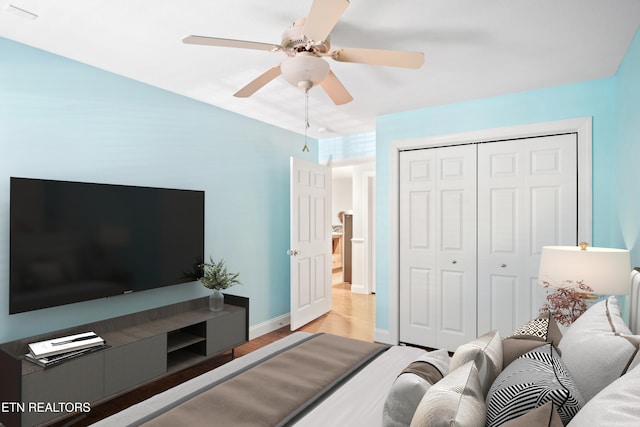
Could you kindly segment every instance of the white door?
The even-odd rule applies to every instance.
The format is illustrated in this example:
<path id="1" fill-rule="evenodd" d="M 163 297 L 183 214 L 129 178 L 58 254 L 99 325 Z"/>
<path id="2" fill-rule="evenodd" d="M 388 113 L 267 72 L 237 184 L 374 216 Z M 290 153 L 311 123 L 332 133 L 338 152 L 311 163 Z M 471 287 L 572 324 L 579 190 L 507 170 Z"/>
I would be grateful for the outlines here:
<path id="1" fill-rule="evenodd" d="M 400 158 L 400 341 L 435 348 L 445 348 L 453 352 L 459 345 L 476 337 L 476 175 L 476 147 L 472 145 L 457 146 L 402 152 Z"/>
<path id="2" fill-rule="evenodd" d="M 316 164 L 292 157 L 290 167 L 290 257 L 291 283 L 290 322 L 291 330 L 295 330 L 329 311 L 332 305 L 331 296 L 331 212 L 331 176 L 328 167 Z"/>
<path id="3" fill-rule="evenodd" d="M 577 141 L 577 134 L 559 135 L 479 144 L 478 149 L 478 333 L 496 330 L 503 336 L 537 315 L 539 307 L 544 303 L 544 289 L 536 283 L 541 250 L 544 245 L 576 245 L 578 228 Z"/>

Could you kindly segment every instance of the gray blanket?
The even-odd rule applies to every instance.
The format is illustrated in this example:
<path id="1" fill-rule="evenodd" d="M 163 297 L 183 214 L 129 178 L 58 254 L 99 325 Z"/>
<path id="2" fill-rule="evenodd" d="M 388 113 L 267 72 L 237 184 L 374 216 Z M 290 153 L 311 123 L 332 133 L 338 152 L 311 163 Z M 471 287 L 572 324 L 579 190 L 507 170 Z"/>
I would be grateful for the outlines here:
<path id="1" fill-rule="evenodd" d="M 257 365 L 250 368 L 188 400 L 147 422 L 144 426 L 175 426 L 179 425 L 200 426 L 277 426 L 284 425 L 321 397 L 327 391 L 389 347 L 381 344 L 372 343 L 326 334 L 318 334 L 292 348 L 286 350 Z"/>

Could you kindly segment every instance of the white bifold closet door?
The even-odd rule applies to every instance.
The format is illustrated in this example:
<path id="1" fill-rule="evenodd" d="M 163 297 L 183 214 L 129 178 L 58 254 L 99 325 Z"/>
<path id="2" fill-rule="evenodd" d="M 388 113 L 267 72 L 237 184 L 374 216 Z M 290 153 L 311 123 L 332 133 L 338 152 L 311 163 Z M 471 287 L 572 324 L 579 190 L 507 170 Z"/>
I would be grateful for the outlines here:
<path id="1" fill-rule="evenodd" d="M 399 177 L 400 259 L 399 285 L 400 323 L 399 338 L 401 342 L 453 351 L 460 345 L 486 332 L 498 329 L 503 337 L 534 316 L 543 302 L 545 290 L 536 284 L 541 247 L 547 245 L 575 245 L 577 240 L 577 138 L 575 134 L 561 135 L 413 150 L 400 153 Z"/>
<path id="2" fill-rule="evenodd" d="M 546 293 L 537 281 L 541 249 L 547 245 L 576 245 L 578 236 L 577 134 L 565 134 L 520 140 L 478 144 L 478 334 L 497 329 L 503 337 L 525 322 L 535 317 L 544 301 Z"/>
<path id="3" fill-rule="evenodd" d="M 476 145 L 462 145 L 442 148 L 400 152 L 400 161 L 400 341 L 429 347 L 455 350 L 458 344 L 476 338 Z"/>

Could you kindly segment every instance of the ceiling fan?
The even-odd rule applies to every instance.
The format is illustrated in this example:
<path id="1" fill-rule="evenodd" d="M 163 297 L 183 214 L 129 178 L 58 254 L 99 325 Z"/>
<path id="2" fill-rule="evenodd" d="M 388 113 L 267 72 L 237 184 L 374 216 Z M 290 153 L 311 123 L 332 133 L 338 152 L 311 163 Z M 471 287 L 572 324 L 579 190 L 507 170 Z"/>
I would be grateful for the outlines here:
<path id="1" fill-rule="evenodd" d="M 336 105 L 346 104 L 354 99 L 332 71 L 329 65 L 322 57 L 329 56 L 335 61 L 419 69 L 424 64 L 424 54 L 420 52 L 410 52 L 355 48 L 343 48 L 331 50 L 329 35 L 349 4 L 349 0 L 313 0 L 308 17 L 296 20 L 290 28 L 283 33 L 281 44 L 275 44 L 191 35 L 184 38 L 183 43 L 190 44 L 205 45 L 260 50 L 274 52 L 283 51 L 288 57 L 281 64 L 273 67 L 236 92 L 234 96 L 244 98 L 252 95 L 281 74 L 290 83 L 307 91 L 319 84 Z"/>

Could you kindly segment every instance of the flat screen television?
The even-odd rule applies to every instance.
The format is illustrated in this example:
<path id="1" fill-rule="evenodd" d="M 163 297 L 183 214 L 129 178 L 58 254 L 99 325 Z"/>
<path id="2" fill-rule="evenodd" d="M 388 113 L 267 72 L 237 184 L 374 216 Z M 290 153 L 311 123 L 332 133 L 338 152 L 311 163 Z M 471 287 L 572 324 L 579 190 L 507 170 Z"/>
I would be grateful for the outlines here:
<path id="1" fill-rule="evenodd" d="M 10 281 L 9 310 L 11 314 L 183 283 L 195 280 L 197 264 L 203 261 L 204 253 L 204 191 L 61 181 L 11 177 L 10 182 Z"/>

